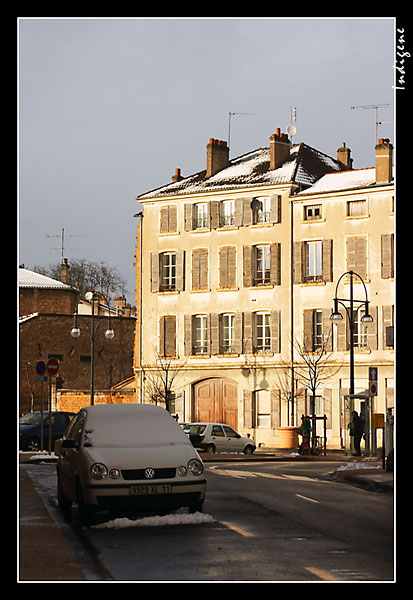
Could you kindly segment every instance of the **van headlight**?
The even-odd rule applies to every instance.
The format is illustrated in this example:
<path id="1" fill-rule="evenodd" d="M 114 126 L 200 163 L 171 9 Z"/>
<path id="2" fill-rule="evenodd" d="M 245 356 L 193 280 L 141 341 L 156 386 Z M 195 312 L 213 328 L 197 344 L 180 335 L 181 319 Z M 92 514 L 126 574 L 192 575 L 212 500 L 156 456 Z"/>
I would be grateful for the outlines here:
<path id="1" fill-rule="evenodd" d="M 195 476 L 200 476 L 203 472 L 204 468 L 202 463 L 200 460 L 196 459 L 191 459 L 188 463 L 188 472 Z"/>
<path id="2" fill-rule="evenodd" d="M 94 479 L 99 480 L 103 479 L 107 477 L 108 473 L 107 467 L 104 464 L 100 463 L 95 463 L 91 465 L 90 470 L 90 476 Z"/>

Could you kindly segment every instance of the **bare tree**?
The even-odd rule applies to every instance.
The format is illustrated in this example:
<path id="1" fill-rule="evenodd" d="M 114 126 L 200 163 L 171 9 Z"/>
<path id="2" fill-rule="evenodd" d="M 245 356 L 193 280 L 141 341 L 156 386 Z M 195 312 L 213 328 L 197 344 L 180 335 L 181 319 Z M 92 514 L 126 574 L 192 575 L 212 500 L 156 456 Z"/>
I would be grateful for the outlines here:
<path id="1" fill-rule="evenodd" d="M 173 398 L 173 390 L 176 390 L 176 382 L 180 374 L 186 363 L 182 361 L 178 363 L 175 357 L 167 357 L 157 354 L 156 367 L 148 367 L 144 369 L 145 385 L 145 392 L 150 401 L 156 404 L 164 405 L 167 411 L 171 413 L 171 402 Z"/>
<path id="2" fill-rule="evenodd" d="M 317 389 L 326 381 L 333 377 L 341 368 L 343 364 L 332 363 L 332 359 L 333 352 L 328 350 L 329 344 L 329 336 L 323 336 L 320 343 L 316 348 L 309 351 L 306 347 L 305 343 L 295 340 L 294 347 L 301 360 L 295 364 L 295 370 L 296 376 L 299 382 L 310 391 L 311 395 L 310 407 L 311 409 L 311 416 L 313 424 L 312 429 L 312 447 L 315 447 L 316 427 L 315 402 Z"/>

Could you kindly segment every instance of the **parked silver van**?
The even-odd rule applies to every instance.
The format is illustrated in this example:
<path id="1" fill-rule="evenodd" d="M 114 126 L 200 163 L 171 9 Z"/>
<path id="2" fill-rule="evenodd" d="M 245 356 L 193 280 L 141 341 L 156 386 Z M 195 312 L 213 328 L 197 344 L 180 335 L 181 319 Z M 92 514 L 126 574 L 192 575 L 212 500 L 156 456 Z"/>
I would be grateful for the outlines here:
<path id="1" fill-rule="evenodd" d="M 71 422 L 62 441 L 55 446 L 59 454 L 57 464 L 59 506 L 70 518 L 72 502 L 78 503 L 80 521 L 88 525 L 96 511 L 105 510 L 116 516 L 133 516 L 139 514 L 165 514 L 181 507 L 188 507 L 190 512 L 201 511 L 205 497 L 206 481 L 203 475 L 203 464 L 197 452 L 181 428 L 166 410 L 158 406 L 143 404 L 92 405 L 81 410 Z"/>

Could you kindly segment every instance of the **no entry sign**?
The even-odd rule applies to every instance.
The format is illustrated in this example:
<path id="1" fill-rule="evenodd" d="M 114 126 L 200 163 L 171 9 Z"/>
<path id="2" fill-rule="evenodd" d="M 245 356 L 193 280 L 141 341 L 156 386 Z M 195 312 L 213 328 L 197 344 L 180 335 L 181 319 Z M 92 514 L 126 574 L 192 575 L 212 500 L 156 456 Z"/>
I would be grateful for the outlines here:
<path id="1" fill-rule="evenodd" d="M 54 358 L 50 358 L 47 363 L 47 370 L 50 376 L 51 375 L 52 376 L 57 374 L 59 368 L 59 364 L 58 360 Z"/>

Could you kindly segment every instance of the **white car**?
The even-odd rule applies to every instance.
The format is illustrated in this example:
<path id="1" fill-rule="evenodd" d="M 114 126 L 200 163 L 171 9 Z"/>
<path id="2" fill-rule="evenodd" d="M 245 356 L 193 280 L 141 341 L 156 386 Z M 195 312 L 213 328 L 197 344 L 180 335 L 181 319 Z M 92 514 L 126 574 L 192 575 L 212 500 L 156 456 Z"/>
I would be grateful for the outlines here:
<path id="1" fill-rule="evenodd" d="M 72 502 L 78 503 L 79 519 L 83 524 L 89 524 L 93 519 L 93 514 L 99 510 L 109 511 L 116 516 L 134 516 L 138 514 L 165 514 L 181 507 L 188 507 L 190 512 L 201 511 L 205 497 L 206 481 L 203 475 L 203 464 L 197 452 L 182 429 L 165 409 L 157 406 L 144 404 L 92 405 L 83 409 L 73 418 L 62 440 L 56 443 L 55 450 L 58 455 L 57 468 L 59 505 L 70 519 Z"/>
<path id="2" fill-rule="evenodd" d="M 242 435 L 238 433 L 226 424 L 218 423 L 199 423 L 188 424 L 184 429 L 185 432 L 189 437 L 194 447 L 209 453 L 220 452 L 240 452 L 246 454 L 253 454 L 256 448 L 254 441 L 250 438 Z"/>

